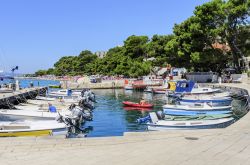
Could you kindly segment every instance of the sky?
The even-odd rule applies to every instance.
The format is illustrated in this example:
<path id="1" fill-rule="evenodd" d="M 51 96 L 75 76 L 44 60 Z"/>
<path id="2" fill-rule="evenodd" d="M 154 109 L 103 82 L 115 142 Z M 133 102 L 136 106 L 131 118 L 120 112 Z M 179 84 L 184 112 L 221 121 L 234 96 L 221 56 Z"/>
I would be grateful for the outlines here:
<path id="1" fill-rule="evenodd" d="M 18 65 L 19 67 L 18 73 L 33 73 L 39 69 L 47 69 L 54 66 L 52 65 L 63 56 L 77 55 L 83 50 L 89 50 L 93 52 L 98 51 L 106 51 L 111 48 L 119 45 L 123 45 L 123 41 L 130 35 L 146 35 L 151 37 L 155 34 L 163 35 L 168 34 L 172 34 L 172 29 L 175 23 L 180 23 L 192 15 L 195 7 L 209 1 L 210 0 L 0 0 L 0 70 L 9 71 L 12 67 Z"/>

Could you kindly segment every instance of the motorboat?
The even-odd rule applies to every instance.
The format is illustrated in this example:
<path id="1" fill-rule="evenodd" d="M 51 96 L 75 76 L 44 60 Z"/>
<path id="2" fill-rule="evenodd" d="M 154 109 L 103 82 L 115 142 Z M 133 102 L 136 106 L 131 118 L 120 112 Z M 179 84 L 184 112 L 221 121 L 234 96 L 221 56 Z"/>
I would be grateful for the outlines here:
<path id="1" fill-rule="evenodd" d="M 54 97 L 48 97 L 40 96 L 36 96 L 36 100 L 40 100 L 49 101 L 54 101 L 58 99 Z"/>
<path id="2" fill-rule="evenodd" d="M 162 119 L 164 120 L 175 121 L 179 121 L 194 120 L 212 120 L 225 118 L 232 117 L 232 114 L 216 114 L 214 115 L 204 115 L 188 116 L 178 116 L 168 115 L 164 115 Z"/>
<path id="3" fill-rule="evenodd" d="M 65 134 L 67 133 L 66 126 L 64 123 L 60 123 L 54 120 L 41 121 L 37 121 L 23 120 L 25 121 L 20 121 L 0 122 L 0 137 L 9 137 L 28 136 L 43 136 L 54 135 Z"/>
<path id="4" fill-rule="evenodd" d="M 148 86 L 147 86 L 145 90 L 143 91 L 147 93 L 152 93 L 153 92 L 153 88 Z"/>
<path id="5" fill-rule="evenodd" d="M 204 129 L 219 128 L 223 128 L 228 126 L 234 122 L 235 120 L 234 118 L 230 117 L 231 118 L 226 118 L 211 120 L 195 120 L 177 121 L 159 120 L 155 112 L 154 112 L 149 113 L 149 114 L 151 121 L 146 124 L 148 128 L 148 130 L 161 130 L 180 129 Z"/>
<path id="6" fill-rule="evenodd" d="M 50 91 L 52 92 L 48 93 L 48 96 L 60 97 L 67 96 L 80 96 L 81 95 L 81 91 L 74 91 L 70 89 L 61 89 L 63 90 L 54 91 Z"/>
<path id="7" fill-rule="evenodd" d="M 30 110 L 31 109 L 35 109 L 44 110 L 44 111 L 48 110 L 49 104 L 53 105 L 54 106 L 60 111 L 66 109 L 68 108 L 66 107 L 68 107 L 73 103 L 69 103 L 61 102 L 57 100 L 53 101 L 39 100 L 27 100 L 27 103 L 23 103 L 21 104 L 15 105 L 16 108 L 21 110 L 26 109 Z M 74 102 L 73 104 L 75 104 Z"/>
<path id="8" fill-rule="evenodd" d="M 9 88 L 0 88 L 0 93 L 10 93 L 14 92 L 13 89 Z"/>
<path id="9" fill-rule="evenodd" d="M 178 95 L 176 96 L 183 95 L 189 95 L 206 94 L 212 94 L 218 92 L 220 92 L 220 89 L 216 89 L 207 87 L 200 87 L 192 81 L 182 80 L 181 81 L 177 81 L 176 86 L 176 88 L 174 92 L 172 91 L 167 91 L 167 95 L 169 96 L 173 96 Z"/>
<path id="10" fill-rule="evenodd" d="M 157 87 L 153 88 L 152 91 L 154 94 L 165 94 L 168 92 L 166 91 L 171 92 L 172 92 L 176 90 L 176 82 L 174 81 L 170 81 L 168 82 L 163 86 L 159 87 Z"/>
<path id="11" fill-rule="evenodd" d="M 133 86 L 131 85 L 127 85 L 123 87 L 125 88 L 123 89 L 128 90 L 133 90 Z"/>
<path id="12" fill-rule="evenodd" d="M 208 103 L 213 106 L 226 106 L 231 105 L 232 101 L 232 98 L 230 97 L 224 97 L 208 96 L 201 95 L 199 96 L 185 96 L 181 98 L 180 97 L 179 103 L 182 105 L 189 105 L 193 106 L 198 103 Z"/>
<path id="13" fill-rule="evenodd" d="M 81 96 L 63 96 L 59 97 L 47 96 L 46 97 L 42 96 L 38 96 L 37 95 L 36 100 L 51 101 L 57 101 L 59 102 L 70 103 L 68 104 L 73 103 L 77 103 L 82 99 Z"/>
<path id="14" fill-rule="evenodd" d="M 187 116 L 180 116 L 170 115 L 166 115 L 161 111 L 157 111 L 156 114 L 159 120 L 174 121 L 179 121 L 196 120 L 213 120 L 217 119 L 228 118 L 234 116 L 231 114 L 221 114 L 207 115 L 203 115 Z M 137 122 L 140 123 L 146 123 L 151 121 L 150 115 L 147 115 L 147 116 L 140 118 L 137 119 Z"/>
<path id="15" fill-rule="evenodd" d="M 168 115 L 182 115 L 186 116 L 199 115 L 210 115 L 221 114 L 225 114 L 232 113 L 232 106 L 219 106 L 215 107 L 211 106 L 206 103 L 197 103 L 193 105 L 195 106 L 183 105 L 172 105 L 168 104 L 163 106 L 163 112 Z"/>
<path id="16" fill-rule="evenodd" d="M 0 112 L 0 116 L 11 119 L 16 120 L 24 119 L 31 120 L 55 120 L 55 119 L 58 115 L 58 113 L 33 109 L 25 109 L 19 110 L 11 109 L 5 110 L 7 109 L 1 109 Z M 66 110 L 62 111 L 60 111 L 60 114 L 65 115 L 71 114 L 70 113 L 70 111 Z"/>
<path id="17" fill-rule="evenodd" d="M 154 94 L 166 94 L 166 89 L 153 88 L 152 91 Z"/>

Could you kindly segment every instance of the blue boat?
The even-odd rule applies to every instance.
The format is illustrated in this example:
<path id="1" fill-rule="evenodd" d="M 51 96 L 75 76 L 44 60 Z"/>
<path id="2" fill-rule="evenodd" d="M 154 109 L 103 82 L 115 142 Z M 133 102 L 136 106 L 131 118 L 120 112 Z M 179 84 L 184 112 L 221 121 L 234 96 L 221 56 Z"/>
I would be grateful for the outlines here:
<path id="1" fill-rule="evenodd" d="M 178 110 L 168 110 L 164 109 L 164 113 L 167 115 L 172 115 L 185 116 L 189 116 L 204 115 L 211 115 L 226 114 L 232 113 L 232 111 L 230 110 L 225 110 L 217 111 L 211 110 L 205 111 L 201 110 L 203 111 L 194 111 Z"/>
<path id="2" fill-rule="evenodd" d="M 208 103 L 213 106 L 226 106 L 231 105 L 232 99 L 231 97 L 201 97 L 197 98 L 193 97 L 184 97 L 179 100 L 179 103 L 182 105 L 193 105 L 193 106 L 198 103 Z"/>
<path id="3" fill-rule="evenodd" d="M 170 91 L 168 94 L 167 92 L 168 96 L 177 97 L 178 97 L 185 94 L 185 95 L 189 95 L 193 94 L 191 95 L 204 94 L 209 94 L 221 91 L 219 89 L 207 88 L 207 87 L 205 88 L 197 86 L 198 85 L 194 83 L 196 82 L 191 81 L 183 80 L 176 82 L 176 88 L 174 92 Z"/>
<path id="4" fill-rule="evenodd" d="M 232 113 L 232 106 L 224 106 L 214 107 L 207 105 L 209 104 L 203 103 L 205 104 L 195 104 L 195 106 L 181 105 L 164 105 L 163 108 L 163 112 L 168 115 L 177 115 L 186 116 L 203 115 L 208 115 L 225 114 Z"/>

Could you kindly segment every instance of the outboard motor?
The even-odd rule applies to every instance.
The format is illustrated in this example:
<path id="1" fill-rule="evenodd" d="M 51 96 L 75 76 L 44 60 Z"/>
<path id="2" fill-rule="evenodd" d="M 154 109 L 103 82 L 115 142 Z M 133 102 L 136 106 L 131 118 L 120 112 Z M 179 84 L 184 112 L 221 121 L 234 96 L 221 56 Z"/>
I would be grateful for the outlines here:
<path id="1" fill-rule="evenodd" d="M 86 101 L 86 98 L 83 98 L 83 99 L 79 101 L 79 105 L 82 109 L 86 109 L 86 108 L 90 110 L 91 112 L 94 108 L 94 106 L 90 104 L 90 103 Z"/>
<path id="2" fill-rule="evenodd" d="M 86 90 L 87 89 L 83 89 L 81 92 L 81 96 L 84 97 Z"/>
<path id="3" fill-rule="evenodd" d="M 87 121 L 92 121 L 93 120 L 93 116 L 91 111 L 89 110 L 83 110 L 83 119 L 85 119 Z"/>
<path id="4" fill-rule="evenodd" d="M 72 110 L 77 106 L 73 103 L 72 103 L 69 108 L 69 110 Z"/>
<path id="5" fill-rule="evenodd" d="M 165 118 L 165 113 L 164 115 L 163 111 L 157 111 L 156 114 L 159 120 L 161 120 Z"/>
<path id="6" fill-rule="evenodd" d="M 55 119 L 57 122 L 62 123 L 64 122 L 64 119 L 62 115 L 58 114 Z"/>
<path id="7" fill-rule="evenodd" d="M 88 96 L 90 101 L 95 102 L 96 102 L 95 95 L 92 91 L 89 91 Z"/>

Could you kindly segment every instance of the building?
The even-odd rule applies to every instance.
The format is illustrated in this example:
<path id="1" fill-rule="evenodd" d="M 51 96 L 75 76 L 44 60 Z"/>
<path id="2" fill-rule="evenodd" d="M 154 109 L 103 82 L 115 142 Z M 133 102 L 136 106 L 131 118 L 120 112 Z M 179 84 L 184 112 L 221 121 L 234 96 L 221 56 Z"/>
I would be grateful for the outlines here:
<path id="1" fill-rule="evenodd" d="M 106 53 L 107 55 L 107 51 L 96 51 L 94 54 L 98 56 L 98 58 L 102 58 L 105 57 Z"/>

